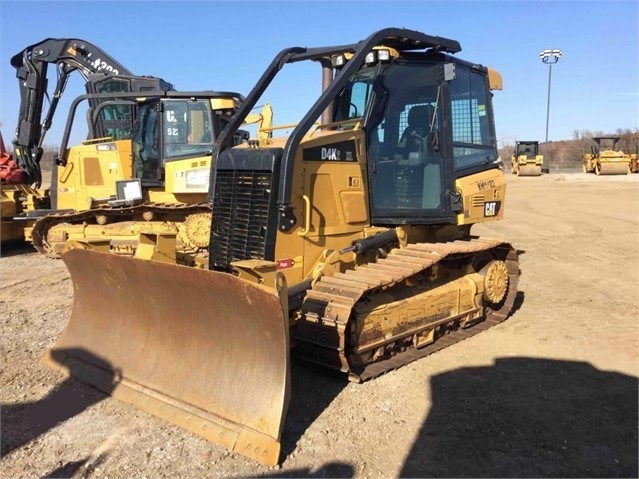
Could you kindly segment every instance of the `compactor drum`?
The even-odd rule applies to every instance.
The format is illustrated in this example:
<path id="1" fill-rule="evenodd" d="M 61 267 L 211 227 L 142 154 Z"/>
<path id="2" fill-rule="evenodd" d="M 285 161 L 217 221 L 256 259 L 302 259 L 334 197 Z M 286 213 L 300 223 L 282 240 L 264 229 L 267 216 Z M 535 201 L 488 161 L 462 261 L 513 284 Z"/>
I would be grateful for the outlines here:
<path id="1" fill-rule="evenodd" d="M 597 176 L 602 175 L 625 175 L 631 172 L 631 156 L 618 149 L 619 137 L 593 137 L 596 144 L 591 147 L 591 152 L 583 155 L 583 173 L 595 173 Z"/>
<path id="2" fill-rule="evenodd" d="M 503 219 L 507 186 L 497 153 L 491 90 L 501 89 L 501 76 L 494 70 L 453 56 L 462 49 L 456 41 L 392 27 L 375 32 L 358 44 L 313 48 L 287 48 L 277 55 L 214 143 L 209 192 L 212 209 L 207 270 L 173 264 L 171 255 L 158 255 L 151 261 L 72 248 L 62 254 L 74 284 L 74 306 L 69 324 L 47 360 L 87 382 L 237 452 L 271 465 L 279 461 L 279 440 L 289 400 L 289 347 L 295 356 L 323 366 L 357 383 L 370 379 L 479 332 L 505 319 L 513 309 L 519 275 L 517 251 L 507 241 L 471 235 L 472 224 Z M 322 65 L 323 91 L 288 137 L 267 137 L 233 146 L 239 128 L 284 64 L 314 60 Z"/>

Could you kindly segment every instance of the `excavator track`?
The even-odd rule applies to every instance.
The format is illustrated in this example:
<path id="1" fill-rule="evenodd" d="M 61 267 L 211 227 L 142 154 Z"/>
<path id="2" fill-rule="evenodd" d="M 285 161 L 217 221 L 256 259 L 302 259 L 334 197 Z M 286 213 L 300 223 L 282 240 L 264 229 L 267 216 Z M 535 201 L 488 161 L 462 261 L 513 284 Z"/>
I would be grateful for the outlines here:
<path id="1" fill-rule="evenodd" d="M 345 273 L 321 277 L 306 295 L 295 335 L 299 352 L 302 358 L 347 374 L 350 381 L 359 382 L 374 378 L 481 332 L 505 320 L 513 309 L 520 274 L 517 253 L 511 245 L 500 240 L 474 238 L 444 243 L 419 243 L 395 250 L 376 262 L 365 264 Z M 359 346 L 353 331 L 358 328 L 355 324 L 359 309 L 366 309 L 365 303 L 377 302 L 382 309 L 392 296 L 386 292 L 395 286 L 405 293 L 409 288 L 400 286 L 425 275 L 433 282 L 431 301 L 440 303 L 437 312 L 410 324 L 401 324 L 392 332 L 369 331 L 368 342 L 374 345 L 379 357 L 361 361 L 356 352 Z M 475 266 L 475 280 L 487 277 L 480 275 L 481 266 L 492 262 L 498 265 L 492 269 L 503 273 L 488 273 L 489 278 L 482 281 L 487 285 L 485 291 L 475 291 L 475 295 L 482 293 L 482 299 L 472 307 L 450 312 L 444 311 L 447 306 L 441 298 L 457 292 L 449 290 L 440 294 L 435 291 L 446 287 L 445 280 L 437 277 L 436 269 L 448 261 L 456 265 Z M 399 309 L 407 309 L 406 298 L 393 298 L 389 301 L 399 305 Z M 453 279 L 463 286 L 469 283 L 468 273 L 459 275 Z M 486 292 L 489 297 L 496 291 L 495 304 L 485 298 Z M 427 338 L 420 345 L 419 336 Z M 367 330 L 365 325 L 358 329 Z"/>
<path id="2" fill-rule="evenodd" d="M 52 228 L 61 224 L 79 225 L 86 224 L 94 225 L 115 223 L 129 221 L 138 221 L 142 223 L 146 221 L 167 222 L 183 222 L 189 217 L 194 215 L 211 214 L 212 210 L 211 205 L 207 203 L 185 204 L 174 204 L 144 203 L 144 204 L 114 208 L 104 207 L 78 212 L 53 214 L 45 216 L 36 221 L 32 230 L 32 243 L 36 250 L 45 255 L 52 258 L 61 258 L 61 248 L 54 247 L 53 242 L 49 237 L 49 233 Z M 196 237 L 207 236 L 197 232 Z M 207 245 L 197 245 L 202 248 Z"/>

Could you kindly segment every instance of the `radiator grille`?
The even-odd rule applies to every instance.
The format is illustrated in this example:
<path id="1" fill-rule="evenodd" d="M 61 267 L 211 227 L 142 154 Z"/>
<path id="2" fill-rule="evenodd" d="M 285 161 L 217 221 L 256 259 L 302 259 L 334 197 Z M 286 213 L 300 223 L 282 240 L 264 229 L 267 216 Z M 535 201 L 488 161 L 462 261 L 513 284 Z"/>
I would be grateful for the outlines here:
<path id="1" fill-rule="evenodd" d="M 273 260 L 268 235 L 268 223 L 272 197 L 272 173 L 268 171 L 242 170 L 217 170 L 213 208 L 211 263 L 217 268 L 228 269 L 231 261 L 250 259 Z"/>

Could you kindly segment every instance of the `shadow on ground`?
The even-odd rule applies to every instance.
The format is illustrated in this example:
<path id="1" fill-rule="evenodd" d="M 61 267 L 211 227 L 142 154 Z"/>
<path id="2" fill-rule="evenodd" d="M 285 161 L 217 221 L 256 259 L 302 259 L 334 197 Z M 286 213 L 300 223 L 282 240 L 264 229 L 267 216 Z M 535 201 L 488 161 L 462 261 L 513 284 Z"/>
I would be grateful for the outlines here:
<path id="1" fill-rule="evenodd" d="M 54 387 L 45 397 L 36 401 L 4 405 L 0 405 L 0 423 L 2 427 L 0 454 L 3 457 L 12 451 L 21 447 L 30 441 L 44 434 L 59 424 L 79 414 L 91 406 L 107 398 L 105 394 L 78 382 L 74 377 L 86 375 L 87 370 L 74 361 L 67 361 L 68 356 L 76 357 L 81 356 L 91 358 L 92 364 L 101 365 L 106 372 L 111 369 L 110 365 L 104 361 L 83 350 L 68 349 L 51 350 L 51 358 L 59 364 L 64 364 L 69 368 L 71 376 Z M 115 374 L 110 382 L 112 388 L 116 386 L 118 380 Z M 101 382 L 105 386 L 109 381 Z"/>
<path id="2" fill-rule="evenodd" d="M 624 374 L 600 371 L 587 363 L 529 358 L 497 359 L 494 366 L 461 369 L 433 376 L 431 382 L 432 408 L 404 465 L 400 477 L 638 477 L 638 379 Z"/>
<path id="3" fill-rule="evenodd" d="M 310 426 L 332 402 L 348 384 L 348 380 L 337 375 L 331 375 L 327 370 L 295 358 L 291 363 L 291 374 L 292 394 L 281 437 L 282 453 L 281 461 L 284 461 L 295 449 L 301 437 Z M 352 477 L 349 475 L 340 475 L 338 471 L 350 466 L 336 463 L 332 469 L 322 471 L 326 476 L 337 477 Z M 298 470 L 298 475 L 289 476 L 286 472 L 280 477 L 309 477 L 302 474 Z M 352 474 L 352 467 L 349 472 Z"/>
<path id="4" fill-rule="evenodd" d="M 13 242 L 7 242 L 0 245 L 0 258 L 4 257 L 8 257 L 27 254 L 37 252 L 34 248 L 31 243 L 27 243 L 23 241 L 17 241 Z"/>
<path id="5" fill-rule="evenodd" d="M 67 478 L 76 477 L 90 477 L 97 468 L 105 462 L 107 455 L 105 454 L 101 454 L 95 460 L 90 457 L 77 461 L 67 462 L 54 470 L 42 476 L 42 479 Z"/>

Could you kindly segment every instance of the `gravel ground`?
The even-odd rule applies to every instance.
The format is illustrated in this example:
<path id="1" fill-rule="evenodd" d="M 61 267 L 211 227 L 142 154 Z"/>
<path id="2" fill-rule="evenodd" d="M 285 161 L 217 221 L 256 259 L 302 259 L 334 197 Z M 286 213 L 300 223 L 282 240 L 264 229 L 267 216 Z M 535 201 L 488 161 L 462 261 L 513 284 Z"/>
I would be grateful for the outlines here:
<path id="1" fill-rule="evenodd" d="M 125 478 L 204 477 L 637 477 L 638 376 L 639 176 L 599 177 L 577 173 L 555 174 L 534 178 L 506 177 L 509 181 L 504 222 L 475 227 L 474 233 L 508 239 L 520 252 L 521 277 L 516 311 L 506 322 L 463 342 L 362 385 L 351 384 L 299 363 L 292 363 L 292 399 L 283 434 L 282 466 L 269 468 L 231 452 L 48 369 L 39 361 L 64 328 L 72 306 L 72 289 L 64 263 L 39 256 L 28 247 L 3 248 L 0 263 L 0 380 L 2 476 L 14 478 L 57 477 Z"/>

